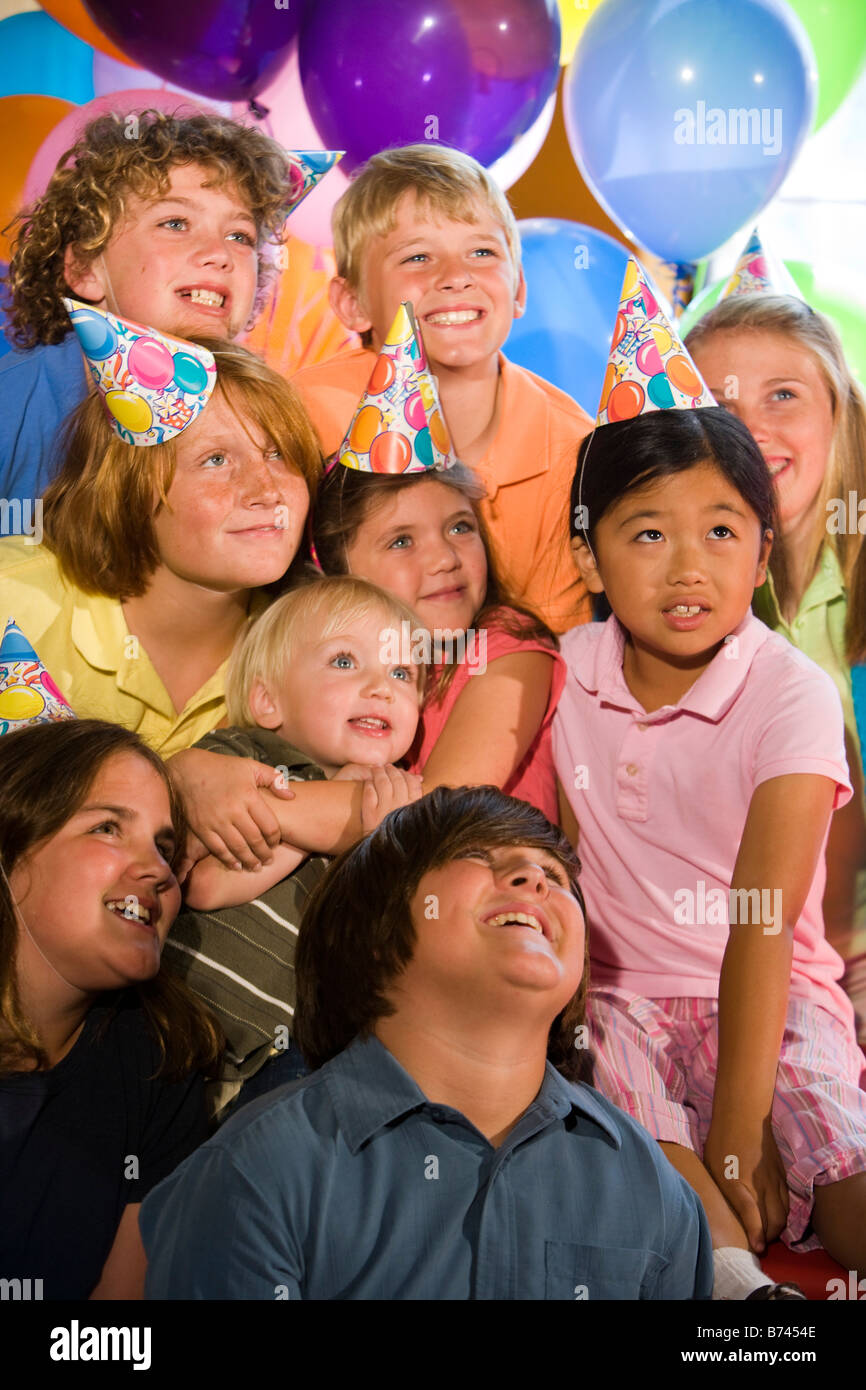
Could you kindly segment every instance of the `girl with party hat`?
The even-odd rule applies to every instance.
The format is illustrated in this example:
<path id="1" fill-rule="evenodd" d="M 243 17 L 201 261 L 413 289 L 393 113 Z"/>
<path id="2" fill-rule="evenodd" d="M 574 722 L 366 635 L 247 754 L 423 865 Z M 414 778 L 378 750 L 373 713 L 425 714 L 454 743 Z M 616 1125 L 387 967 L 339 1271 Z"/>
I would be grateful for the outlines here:
<path id="1" fill-rule="evenodd" d="M 843 984 L 855 1007 L 861 1044 L 866 1042 L 866 808 L 864 797 L 863 742 L 866 732 L 866 554 L 863 544 L 866 485 L 866 396 L 847 363 L 838 334 L 828 319 L 806 305 L 775 272 L 768 273 L 767 253 L 746 250 L 719 303 L 693 327 L 686 342 L 720 404 L 748 425 L 772 473 L 780 521 L 766 583 L 755 593 L 754 612 L 831 675 L 843 703 L 848 761 L 856 795 L 834 820 L 828 844 L 824 912 L 828 936 L 847 964 Z"/>
<path id="2" fill-rule="evenodd" d="M 313 510 L 314 553 L 326 574 L 351 574 L 374 582 L 410 605 L 418 617 L 417 628 L 382 635 L 400 653 L 427 661 L 429 672 L 420 733 L 411 768 L 423 774 L 425 792 L 437 785 L 492 784 L 533 804 L 556 820 L 555 780 L 550 749 L 550 722 L 565 677 L 555 638 L 538 617 L 506 596 L 498 578 L 478 505 L 484 493 L 472 472 L 456 461 L 410 304 L 404 304 L 397 314 L 342 445 L 320 484 Z"/>
<path id="3" fill-rule="evenodd" d="M 572 546 L 588 589 L 607 598 L 613 616 L 569 633 L 561 644 L 569 675 L 554 722 L 553 742 L 564 816 L 580 849 L 591 939 L 590 1012 L 597 1088 L 646 1126 L 702 1199 L 714 1238 L 716 1298 L 802 1298 L 793 1286 L 771 1286 L 754 1257 L 779 1235 L 793 1247 L 823 1246 L 848 1269 L 866 1267 L 866 1095 L 858 1088 L 864 1059 L 856 1043 L 851 1005 L 838 984 L 843 964 L 825 939 L 821 911 L 824 847 L 832 811 L 850 797 L 839 699 L 829 677 L 751 614 L 752 594 L 765 576 L 776 523 L 771 475 L 746 426 L 716 405 L 636 261 L 627 270 L 596 429 L 581 448 L 573 487 Z"/>

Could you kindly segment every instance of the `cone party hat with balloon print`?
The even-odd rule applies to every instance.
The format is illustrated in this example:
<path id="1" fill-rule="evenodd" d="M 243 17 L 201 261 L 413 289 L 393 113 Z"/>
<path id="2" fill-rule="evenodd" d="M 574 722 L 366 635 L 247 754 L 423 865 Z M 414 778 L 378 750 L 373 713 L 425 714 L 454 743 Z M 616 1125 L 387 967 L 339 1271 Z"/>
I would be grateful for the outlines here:
<path id="1" fill-rule="evenodd" d="M 284 153 L 289 163 L 290 191 L 290 200 L 287 215 L 292 213 L 314 189 L 329 171 L 343 158 L 345 151 L 301 151 L 285 149 Z"/>
<path id="2" fill-rule="evenodd" d="M 68 299 L 63 300 L 95 383 L 116 433 L 127 444 L 145 446 L 160 444 L 182 432 L 198 417 L 210 398 L 216 382 L 215 358 L 205 347 L 166 335 L 152 328 L 129 322 L 111 313 Z"/>
<path id="3" fill-rule="evenodd" d="M 784 263 L 774 256 L 763 247 L 757 228 L 752 231 L 747 244 L 739 258 L 734 271 L 722 289 L 719 299 L 753 293 L 767 293 L 792 296 L 802 300 L 802 295 Z"/>
<path id="4" fill-rule="evenodd" d="M 645 273 L 636 260 L 630 257 L 626 268 L 596 423 L 600 426 L 634 418 L 658 410 L 715 407 L 716 403 L 673 325 L 663 312 Z"/>
<path id="5" fill-rule="evenodd" d="M 442 413 L 435 381 L 429 370 L 421 336 L 416 324 L 411 302 L 403 302 L 392 324 L 337 457 L 344 466 L 361 471 L 395 474 L 450 468 L 456 460 Z"/>
<path id="6" fill-rule="evenodd" d="M 48 673 L 31 645 L 11 616 L 7 621 L 0 645 L 0 736 L 32 724 L 74 719 L 75 715 Z"/>

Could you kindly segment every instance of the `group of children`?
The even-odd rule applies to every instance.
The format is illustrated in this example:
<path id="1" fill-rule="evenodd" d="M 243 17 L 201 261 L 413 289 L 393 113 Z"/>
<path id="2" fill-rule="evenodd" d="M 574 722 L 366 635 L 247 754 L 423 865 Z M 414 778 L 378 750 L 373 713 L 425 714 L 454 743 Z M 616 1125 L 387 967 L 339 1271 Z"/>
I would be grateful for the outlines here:
<path id="1" fill-rule="evenodd" d="M 354 1037 L 375 1036 L 431 1102 L 447 1099 L 500 1149 L 541 1085 L 536 1051 L 524 1103 L 489 1118 L 452 1058 L 427 1072 L 412 1010 L 443 1010 L 442 1035 L 458 1026 L 445 998 L 485 1035 L 483 992 L 453 926 L 462 912 L 456 888 L 415 899 L 398 948 L 371 929 L 378 976 L 327 970 L 315 951 L 347 910 L 334 855 L 368 886 L 370 919 L 409 913 L 410 884 L 372 881 L 356 854 L 387 855 L 430 816 L 452 839 L 413 876 L 462 875 L 461 862 L 534 847 L 546 865 L 537 883 L 519 862 L 515 892 L 473 927 L 509 960 L 491 1014 L 544 997 L 531 1037 L 567 1076 L 589 1077 L 552 1028 L 586 994 L 594 1087 L 648 1132 L 685 1183 L 663 1188 L 688 1226 L 691 1266 L 670 1283 L 650 1262 L 628 1296 L 797 1297 L 769 1283 L 756 1258 L 773 1239 L 825 1248 L 847 1267 L 866 1271 L 866 1110 L 855 1018 L 865 1019 L 863 778 L 850 672 L 866 658 L 860 537 L 827 533 L 827 502 L 859 488 L 866 457 L 866 407 L 831 326 L 803 303 L 765 290 L 725 298 L 681 345 L 636 262 L 629 262 L 596 427 L 578 404 L 501 353 L 527 295 L 508 201 L 476 161 L 436 145 L 384 151 L 361 170 L 336 208 L 332 308 L 362 347 L 300 372 L 293 387 L 230 339 L 246 326 L 266 277 L 260 254 L 291 207 L 286 157 L 266 138 L 220 118 L 151 115 L 134 143 L 111 117 L 91 125 L 23 222 L 9 277 L 16 352 L 0 362 L 0 492 L 41 499 L 42 534 L 0 540 L 4 604 L 78 719 L 6 732 L 0 742 L 0 783 L 30 789 L 0 803 L 0 1100 L 6 1133 L 3 1259 L 10 1275 L 40 1277 L 68 1217 L 70 1186 L 57 1183 L 82 1114 L 110 1112 L 124 1027 L 161 1066 L 116 1152 L 150 1155 L 132 1180 L 111 1157 L 85 1257 L 59 1275 L 53 1296 L 141 1296 L 144 1268 L 137 1205 L 204 1138 L 202 1072 L 221 1155 L 184 1163 L 143 1214 L 155 1296 L 250 1297 L 290 1284 L 302 1297 L 571 1296 L 573 1292 L 483 1294 L 467 1279 L 342 1284 L 328 1261 L 307 1281 L 296 1250 L 286 1285 L 266 1272 L 208 1286 L 226 1231 L 206 1234 L 235 1197 L 232 1183 L 269 1103 L 251 1098 L 338 1062 Z M 524 817 L 504 839 L 502 803 L 472 802 L 478 827 L 451 835 L 460 787 L 492 787 L 537 809 L 580 849 L 592 975 L 588 995 L 581 951 L 533 905 L 551 894 L 549 856 L 567 866 L 566 898 L 579 893 L 565 848 Z M 199 1214 L 194 1262 L 178 1234 L 209 1163 L 220 1176 Z M 594 1287 L 605 1290 L 603 1225 L 591 1241 Z M 611 1270 L 639 1236 L 609 1235 Z M 320 1048 L 320 1018 L 329 1014 L 338 1046 Z M 714 1249 L 711 1281 L 702 1252 L 705 1212 Z M 70 903 L 81 901 L 82 931 L 65 932 Z M 592 624 L 589 603 L 604 596 L 612 616 Z M 572 1263 L 560 1287 L 583 1286 Z"/>

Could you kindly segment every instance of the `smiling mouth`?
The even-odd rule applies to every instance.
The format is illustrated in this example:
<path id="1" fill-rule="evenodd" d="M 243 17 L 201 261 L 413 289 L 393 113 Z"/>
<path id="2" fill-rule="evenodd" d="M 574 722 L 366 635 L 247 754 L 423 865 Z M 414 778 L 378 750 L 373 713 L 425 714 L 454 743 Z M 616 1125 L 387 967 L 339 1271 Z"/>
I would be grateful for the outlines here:
<path id="1" fill-rule="evenodd" d="M 693 617 L 709 610 L 704 605 L 695 605 L 677 604 L 662 611 L 678 617 Z"/>
<path id="2" fill-rule="evenodd" d="M 784 458 L 786 459 L 774 460 L 767 463 L 772 478 L 775 478 L 791 464 L 792 459 Z"/>
<path id="3" fill-rule="evenodd" d="M 221 308 L 225 305 L 226 297 L 214 291 L 201 288 L 178 290 L 178 295 L 192 303 L 200 306 L 212 308 Z"/>
<path id="4" fill-rule="evenodd" d="M 389 732 L 391 731 L 391 724 L 386 720 L 381 718 L 365 716 L 366 717 L 353 718 L 348 721 L 351 726 L 362 732 L 376 735 Z"/>
<path id="5" fill-rule="evenodd" d="M 478 321 L 482 316 L 484 311 L 477 309 L 434 312 L 425 317 L 424 322 L 434 326 L 459 326 Z"/>
<path id="6" fill-rule="evenodd" d="M 156 926 L 153 919 L 154 915 L 151 908 L 131 899 L 111 900 L 104 905 L 115 915 L 127 921 L 133 921 L 142 926 L 150 928 Z"/>
<path id="7" fill-rule="evenodd" d="M 547 939 L 548 933 L 540 919 L 534 914 L 517 911 L 506 911 L 485 920 L 486 924 L 495 928 L 510 927 L 529 928 Z"/>

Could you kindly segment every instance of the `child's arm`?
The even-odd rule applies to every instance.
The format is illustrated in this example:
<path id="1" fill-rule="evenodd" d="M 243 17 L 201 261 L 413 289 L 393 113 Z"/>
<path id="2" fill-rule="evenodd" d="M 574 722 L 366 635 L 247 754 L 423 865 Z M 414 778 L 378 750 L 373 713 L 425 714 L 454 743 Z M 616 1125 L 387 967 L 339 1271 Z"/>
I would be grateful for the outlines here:
<path id="1" fill-rule="evenodd" d="M 835 781 L 812 773 L 776 777 L 760 784 L 752 796 L 731 884 L 732 890 L 757 890 L 761 909 L 743 895 L 733 898 L 732 924 L 721 971 L 719 997 L 719 1058 L 711 1121 L 703 1160 L 724 1195 L 741 1220 L 754 1250 L 759 1251 L 784 1228 L 788 1203 L 786 1178 L 770 1127 L 775 1080 L 787 1008 L 794 930 L 812 883 L 836 792 Z"/>
<path id="2" fill-rule="evenodd" d="M 296 799 L 290 803 L 274 798 L 274 811 L 284 839 L 272 852 L 271 862 L 252 871 L 229 869 L 211 854 L 197 863 L 189 874 L 185 896 L 191 908 L 211 910 L 247 903 L 290 874 L 311 853 L 334 855 L 372 831 L 390 811 L 418 799 L 422 793 L 421 777 L 389 766 L 370 769 L 370 776 L 364 780 L 293 782 Z"/>
<path id="3" fill-rule="evenodd" d="M 485 672 L 473 675 L 459 695 L 423 770 L 425 793 L 438 786 L 505 785 L 524 757 L 544 720 L 549 700 L 555 657 L 542 651 L 509 653 L 492 661 Z"/>
<path id="4" fill-rule="evenodd" d="M 239 865 L 248 870 L 270 862 L 273 849 L 280 843 L 281 828 L 274 811 L 274 800 L 289 801 L 295 797 L 295 784 L 287 785 L 279 770 L 250 758 L 228 757 L 223 754 L 194 747 L 173 755 L 167 762 L 170 777 L 183 802 L 192 831 L 208 852 L 229 868 Z M 268 787 L 274 794 L 268 799 L 263 798 L 262 789 Z M 183 878 L 186 863 L 179 871 Z"/>

